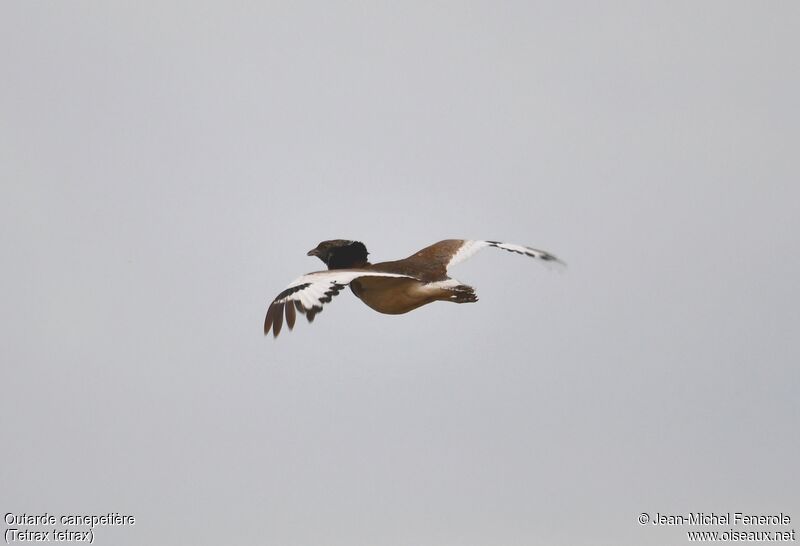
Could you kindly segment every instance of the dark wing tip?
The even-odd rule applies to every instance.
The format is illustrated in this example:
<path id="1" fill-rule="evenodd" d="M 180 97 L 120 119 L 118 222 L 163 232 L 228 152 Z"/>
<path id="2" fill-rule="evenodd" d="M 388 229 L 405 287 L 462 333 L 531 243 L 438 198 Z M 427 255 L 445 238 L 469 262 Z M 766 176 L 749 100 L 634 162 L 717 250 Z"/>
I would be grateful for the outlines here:
<path id="1" fill-rule="evenodd" d="M 307 311 L 298 300 L 293 301 L 281 302 L 274 301 L 269 305 L 264 324 L 264 335 L 269 335 L 272 330 L 273 337 L 278 337 L 284 323 L 284 312 L 285 314 L 285 322 L 289 330 L 292 330 L 296 323 L 297 312 L 305 315 Z M 319 310 L 315 309 L 312 314 L 313 321 L 313 315 Z"/>
<path id="2" fill-rule="evenodd" d="M 549 262 L 555 265 L 560 265 L 558 266 L 566 267 L 567 264 L 556 256 L 547 252 L 543 251 L 539 251 L 541 254 L 537 257 L 545 262 Z"/>
<path id="3" fill-rule="evenodd" d="M 286 304 L 282 303 L 275 304 L 275 315 L 273 323 L 273 334 L 274 338 L 278 337 L 283 325 L 283 314 L 285 305 Z"/>
<path id="4" fill-rule="evenodd" d="M 315 306 L 311 308 L 306 310 L 306 317 L 308 322 L 311 323 L 313 322 L 315 317 L 322 309 L 322 307 L 319 307 Z"/>
<path id="5" fill-rule="evenodd" d="M 295 307 L 292 302 L 288 302 L 285 306 L 286 319 L 286 323 L 289 330 L 292 330 L 295 324 L 296 316 L 296 312 Z"/>
<path id="6" fill-rule="evenodd" d="M 269 334 L 273 324 L 275 312 L 275 304 L 273 303 L 269 305 L 264 324 L 264 336 Z"/>

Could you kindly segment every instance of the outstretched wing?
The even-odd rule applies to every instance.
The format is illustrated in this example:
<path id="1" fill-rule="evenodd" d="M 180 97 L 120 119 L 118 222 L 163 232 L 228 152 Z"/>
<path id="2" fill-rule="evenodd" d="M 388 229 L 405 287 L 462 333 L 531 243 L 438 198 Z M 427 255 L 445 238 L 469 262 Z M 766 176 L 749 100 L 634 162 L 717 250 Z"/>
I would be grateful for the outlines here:
<path id="1" fill-rule="evenodd" d="M 461 240 L 459 245 L 452 254 L 450 259 L 446 265 L 447 269 L 470 258 L 482 249 L 492 247 L 501 249 L 506 251 L 523 255 L 555 264 L 566 265 L 553 255 L 545 251 L 520 245 L 495 241 L 471 240 Z"/>
<path id="2" fill-rule="evenodd" d="M 451 239 L 440 241 L 421 250 L 401 262 L 389 262 L 394 266 L 399 263 L 408 262 L 412 263 L 417 267 L 426 272 L 427 276 L 434 280 L 446 279 L 449 268 L 471 257 L 482 249 L 492 247 L 542 260 L 544 263 L 565 265 L 553 255 L 545 251 L 520 245 L 495 241 Z"/>
<path id="3" fill-rule="evenodd" d="M 305 315 L 309 322 L 313 321 L 317 313 L 321 312 L 324 304 L 328 303 L 345 287 L 353 280 L 362 277 L 399 277 L 414 278 L 406 275 L 384 272 L 378 272 L 361 269 L 338 269 L 311 273 L 294 280 L 287 288 L 278 295 L 270 305 L 267 312 L 264 325 L 264 334 L 268 335 L 271 329 L 276 338 L 282 329 L 285 314 L 286 324 L 290 330 L 294 327 L 297 311 Z"/>

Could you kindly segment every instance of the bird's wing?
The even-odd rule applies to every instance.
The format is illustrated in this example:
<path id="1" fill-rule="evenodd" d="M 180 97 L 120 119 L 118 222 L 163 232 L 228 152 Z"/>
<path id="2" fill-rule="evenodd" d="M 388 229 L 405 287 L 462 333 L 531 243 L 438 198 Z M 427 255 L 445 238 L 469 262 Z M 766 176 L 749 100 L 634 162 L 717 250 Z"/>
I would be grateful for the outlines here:
<path id="1" fill-rule="evenodd" d="M 482 249 L 492 247 L 537 259 L 553 264 L 566 265 L 553 255 L 545 251 L 516 244 L 495 241 L 473 240 L 461 240 L 459 245 L 451 255 L 450 259 L 446 265 L 448 269 L 453 266 L 466 260 L 474 255 Z"/>
<path id="2" fill-rule="evenodd" d="M 527 256 L 541 260 L 545 263 L 557 265 L 566 265 L 553 255 L 545 251 L 515 244 L 496 241 L 451 239 L 440 241 L 421 250 L 407 259 L 432 270 L 437 269 L 440 275 L 445 274 L 451 267 L 468 259 L 484 248 L 492 247 Z"/>
<path id="3" fill-rule="evenodd" d="M 358 269 L 339 269 L 311 273 L 304 275 L 295 280 L 273 300 L 268 309 L 264 325 L 264 334 L 268 335 L 271 329 L 275 338 L 281 331 L 285 312 L 286 323 L 289 329 L 294 327 L 296 316 L 296 311 L 306 315 L 307 321 L 312 322 L 317 313 L 321 312 L 324 304 L 328 303 L 346 286 L 352 281 L 361 277 L 397 277 L 414 278 L 407 275 Z"/>

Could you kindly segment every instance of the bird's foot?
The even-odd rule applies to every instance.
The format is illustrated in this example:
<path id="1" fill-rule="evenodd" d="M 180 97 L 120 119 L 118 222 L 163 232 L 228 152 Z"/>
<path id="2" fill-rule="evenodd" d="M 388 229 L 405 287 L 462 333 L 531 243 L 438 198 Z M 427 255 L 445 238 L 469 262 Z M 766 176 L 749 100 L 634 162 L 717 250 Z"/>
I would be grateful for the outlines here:
<path id="1" fill-rule="evenodd" d="M 450 296 L 449 301 L 457 303 L 470 303 L 478 301 L 478 299 L 473 287 L 466 285 L 459 285 L 449 290 L 453 293 Z"/>

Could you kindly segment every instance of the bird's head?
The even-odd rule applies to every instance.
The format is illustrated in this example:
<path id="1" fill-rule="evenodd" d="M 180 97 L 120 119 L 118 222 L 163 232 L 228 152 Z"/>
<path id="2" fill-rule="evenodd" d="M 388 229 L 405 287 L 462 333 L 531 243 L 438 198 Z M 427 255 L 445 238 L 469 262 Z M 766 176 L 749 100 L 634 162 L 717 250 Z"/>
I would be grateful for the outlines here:
<path id="1" fill-rule="evenodd" d="M 368 264 L 367 258 L 368 254 L 366 247 L 362 242 L 350 240 L 337 239 L 324 241 L 308 252 L 307 256 L 315 256 L 322 260 L 328 267 L 328 269 L 338 269 L 362 267 Z"/>

